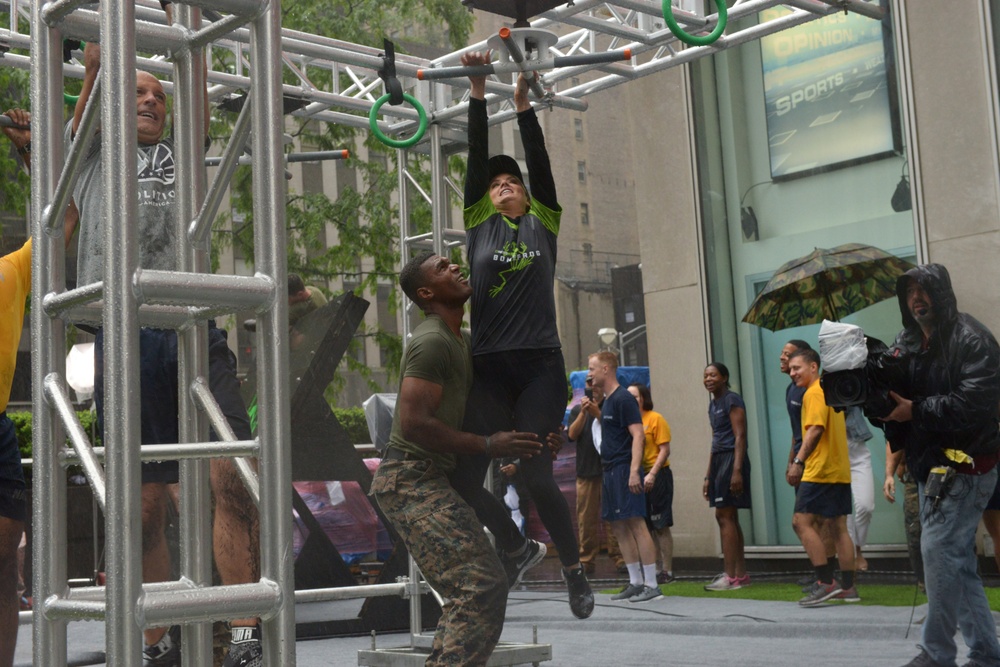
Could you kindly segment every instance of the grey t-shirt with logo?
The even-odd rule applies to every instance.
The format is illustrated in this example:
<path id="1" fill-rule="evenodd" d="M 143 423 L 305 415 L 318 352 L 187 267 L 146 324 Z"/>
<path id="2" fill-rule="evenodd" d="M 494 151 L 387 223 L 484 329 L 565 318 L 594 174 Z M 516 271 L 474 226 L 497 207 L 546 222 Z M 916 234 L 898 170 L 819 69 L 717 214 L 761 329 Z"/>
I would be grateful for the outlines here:
<path id="1" fill-rule="evenodd" d="M 155 144 L 138 146 L 138 208 L 137 233 L 140 267 L 145 269 L 176 270 L 178 265 L 178 237 L 174 212 L 175 194 L 175 164 L 173 138 L 167 137 Z M 127 221 L 108 219 L 105 213 L 105 193 L 103 187 L 103 171 L 100 146 L 100 137 L 96 137 L 84 161 L 73 195 L 80 213 L 78 266 L 77 273 L 78 287 L 103 280 L 104 258 L 106 253 L 105 224 L 122 225 Z"/>

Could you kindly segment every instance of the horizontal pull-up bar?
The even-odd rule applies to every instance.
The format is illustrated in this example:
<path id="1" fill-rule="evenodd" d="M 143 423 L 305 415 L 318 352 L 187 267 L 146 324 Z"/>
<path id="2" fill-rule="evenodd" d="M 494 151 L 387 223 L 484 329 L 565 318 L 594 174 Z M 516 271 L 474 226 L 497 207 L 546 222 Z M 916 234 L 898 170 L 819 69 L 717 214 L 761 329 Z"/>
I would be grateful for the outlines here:
<path id="1" fill-rule="evenodd" d="M 319 151 L 288 154 L 286 158 L 286 163 L 315 162 L 333 160 L 345 160 L 349 158 L 349 150 L 344 150 Z M 219 166 L 222 161 L 222 157 L 209 157 L 205 159 L 205 165 L 213 167 Z M 248 165 L 252 164 L 252 156 L 242 155 L 237 162 L 241 165 Z"/>
<path id="2" fill-rule="evenodd" d="M 133 284 L 138 303 L 212 307 L 221 306 L 235 310 L 254 310 L 259 312 L 269 307 L 275 297 L 276 291 L 274 280 L 261 274 L 254 276 L 241 276 L 138 269 Z"/>
<path id="3" fill-rule="evenodd" d="M 4 114 L 0 114 L 0 127 L 5 127 L 26 130 L 30 130 L 30 124 L 26 125 L 22 125 L 14 122 L 10 117 Z"/>
<path id="4" fill-rule="evenodd" d="M 135 36 L 137 48 L 144 51 L 150 51 L 160 55 L 175 54 L 188 48 L 187 32 L 180 27 L 163 25 L 145 21 L 137 20 L 135 24 Z M 100 15 L 96 10 L 78 9 L 63 17 L 50 19 L 47 13 L 52 10 L 52 5 L 46 5 L 42 10 L 42 19 L 51 26 L 59 28 L 65 36 L 96 42 L 100 42 Z"/>
<path id="5" fill-rule="evenodd" d="M 259 444 L 254 440 L 247 441 L 184 443 L 142 445 L 140 451 L 140 460 L 144 462 L 174 460 L 198 460 L 231 457 L 259 457 Z M 80 465 L 82 460 L 74 449 L 63 449 L 61 459 L 64 466 Z M 101 464 L 105 461 L 106 451 L 104 447 L 93 447 L 92 452 L 95 460 Z"/>
<path id="6" fill-rule="evenodd" d="M 268 620 L 277 612 L 284 594 L 276 582 L 266 579 L 254 583 L 174 590 L 143 592 L 135 610 L 136 620 L 141 627 L 159 627 L 182 623 L 259 617 L 263 620 Z"/>
<path id="7" fill-rule="evenodd" d="M 417 70 L 417 78 L 421 80 L 433 80 L 477 76 L 485 76 L 495 74 L 522 71 L 515 62 L 497 62 L 487 65 L 443 67 Z M 627 48 L 618 51 L 588 54 L 579 54 L 568 56 L 557 56 L 527 63 L 532 69 L 545 70 L 573 66 L 597 64 L 630 60 L 633 55 L 632 50 Z"/>
<path id="8" fill-rule="evenodd" d="M 528 85 L 534 95 L 540 99 L 544 98 L 545 92 L 539 81 L 539 76 L 537 72 L 532 72 L 524 55 L 517 43 L 511 35 L 511 29 L 504 27 L 499 30 L 499 36 L 507 50 L 511 60 L 517 67 L 528 79 Z"/>

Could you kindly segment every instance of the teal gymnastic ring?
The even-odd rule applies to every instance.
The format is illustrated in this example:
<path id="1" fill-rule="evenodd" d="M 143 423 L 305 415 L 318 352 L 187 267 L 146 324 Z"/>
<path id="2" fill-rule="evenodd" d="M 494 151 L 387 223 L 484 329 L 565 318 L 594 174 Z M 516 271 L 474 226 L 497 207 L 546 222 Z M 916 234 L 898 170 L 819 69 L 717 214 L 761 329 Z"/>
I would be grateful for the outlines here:
<path id="1" fill-rule="evenodd" d="M 710 34 L 703 36 L 697 36 L 686 33 L 674 19 L 672 11 L 672 0 L 662 0 L 663 13 L 666 24 L 674 35 L 680 40 L 692 46 L 699 46 L 712 44 L 721 36 L 725 29 L 727 23 L 728 13 L 725 0 L 715 0 L 718 14 L 718 21 L 716 27 Z"/>
<path id="2" fill-rule="evenodd" d="M 389 138 L 379 129 L 377 121 L 378 112 L 385 103 L 390 99 L 390 95 L 386 94 L 379 98 L 369 113 L 369 124 L 371 131 L 381 142 L 390 147 L 400 149 L 409 148 L 421 140 L 427 129 L 428 123 L 426 112 L 420 103 L 411 95 L 403 92 L 403 99 L 415 108 L 419 117 L 419 124 L 416 133 L 410 138 L 403 140 L 397 140 Z"/>
<path id="3" fill-rule="evenodd" d="M 73 95 L 69 93 L 64 91 L 64 105 L 71 106 L 75 107 L 79 98 L 79 95 Z M 80 48 L 82 49 L 86 46 L 86 42 L 82 41 L 80 43 Z"/>

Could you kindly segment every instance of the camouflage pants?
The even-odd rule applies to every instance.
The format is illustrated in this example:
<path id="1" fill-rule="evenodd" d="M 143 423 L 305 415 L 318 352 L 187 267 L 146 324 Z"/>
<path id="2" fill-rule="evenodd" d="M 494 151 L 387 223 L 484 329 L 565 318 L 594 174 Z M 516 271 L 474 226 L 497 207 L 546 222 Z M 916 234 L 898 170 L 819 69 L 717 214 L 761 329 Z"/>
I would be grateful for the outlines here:
<path id="1" fill-rule="evenodd" d="M 448 601 L 437 627 L 432 651 L 425 664 L 429 666 L 462 665 L 485 665 L 498 641 L 503 627 L 507 596 L 506 576 L 497 556 L 474 512 L 451 487 L 446 476 L 428 461 L 403 461 L 383 460 L 374 477 L 370 490 L 385 514 L 397 530 L 428 583 Z"/>

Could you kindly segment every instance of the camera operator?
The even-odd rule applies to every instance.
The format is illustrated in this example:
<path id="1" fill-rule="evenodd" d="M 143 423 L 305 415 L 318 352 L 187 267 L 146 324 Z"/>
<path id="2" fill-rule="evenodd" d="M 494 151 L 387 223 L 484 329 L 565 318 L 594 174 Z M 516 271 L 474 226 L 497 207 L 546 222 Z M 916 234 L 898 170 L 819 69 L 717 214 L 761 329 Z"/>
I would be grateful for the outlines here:
<path id="1" fill-rule="evenodd" d="M 928 603 L 919 654 L 906 667 L 946 667 L 956 664 L 955 627 L 959 628 L 970 651 L 968 665 L 1000 665 L 1000 654 L 995 623 L 977 571 L 974 541 L 977 526 L 997 480 L 996 466 L 1000 444 L 996 410 L 1000 395 L 1000 347 L 989 329 L 967 314 L 959 312 L 947 269 L 939 264 L 927 264 L 911 269 L 896 282 L 904 328 L 897 337 L 895 349 L 905 357 L 902 391 L 889 393 L 897 405 L 884 419 L 899 423 L 891 444 L 905 450 L 907 466 L 919 483 L 923 555 Z"/>

